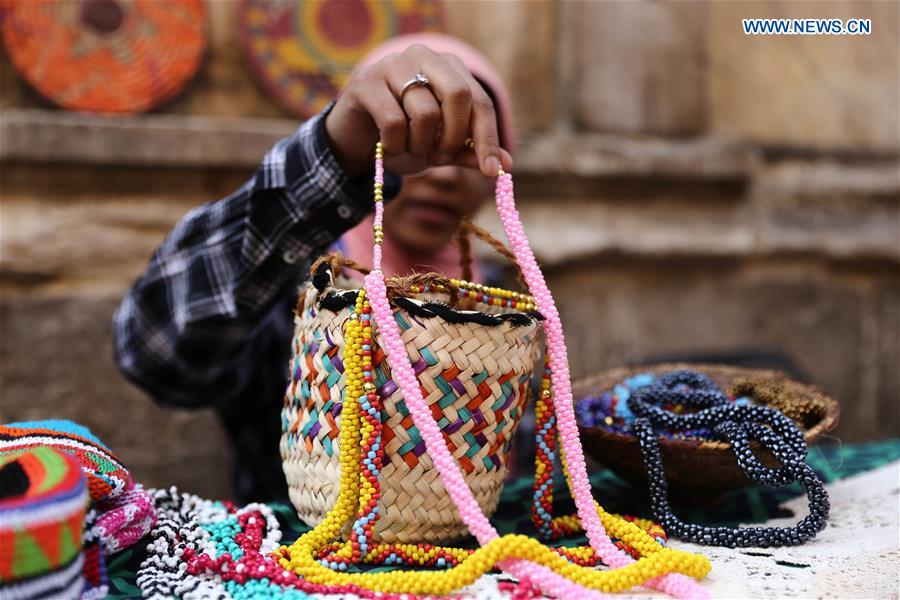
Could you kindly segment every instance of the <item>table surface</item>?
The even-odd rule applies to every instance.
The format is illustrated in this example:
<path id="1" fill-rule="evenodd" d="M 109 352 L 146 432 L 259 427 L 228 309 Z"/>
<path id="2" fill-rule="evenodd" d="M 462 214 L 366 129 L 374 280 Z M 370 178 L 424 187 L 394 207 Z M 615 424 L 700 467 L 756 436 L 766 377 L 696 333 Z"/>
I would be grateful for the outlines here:
<path id="1" fill-rule="evenodd" d="M 818 538 L 801 547 L 759 551 L 701 547 L 672 540 L 670 545 L 702 553 L 712 559 L 713 571 L 706 581 L 714 597 L 744 597 L 761 593 L 766 597 L 790 595 L 801 596 L 896 596 L 898 563 L 897 532 L 898 481 L 900 472 L 900 439 L 860 444 L 818 445 L 810 449 L 809 462 L 829 486 L 832 504 L 829 526 Z M 690 522 L 736 526 L 742 524 L 788 525 L 805 515 L 805 498 L 798 485 L 776 489 L 753 487 L 729 493 L 712 507 L 678 509 L 679 517 Z M 647 492 L 634 487 L 604 469 L 591 475 L 595 496 L 608 511 L 645 517 L 650 514 Z M 501 534 L 517 532 L 535 536 L 530 519 L 531 477 L 525 476 L 508 483 L 504 488 L 499 506 L 492 520 Z M 137 570 L 145 555 L 146 540 L 108 558 L 107 568 L 110 584 L 110 598 L 131 598 L 141 596 L 135 582 Z M 308 530 L 289 505 L 274 504 L 286 543 Z M 562 482 L 558 482 L 554 508 L 557 515 L 572 513 L 574 506 Z M 863 565 L 851 564 L 860 556 L 857 548 L 851 547 L 854 539 L 871 551 Z M 583 536 L 574 536 L 555 543 L 568 546 L 587 543 Z M 860 580 L 852 574 L 868 573 L 869 587 L 859 585 Z M 828 577 L 816 577 L 822 569 L 833 567 Z M 830 589 L 820 589 L 824 581 L 837 581 Z M 475 547 L 473 539 L 467 545 Z"/>

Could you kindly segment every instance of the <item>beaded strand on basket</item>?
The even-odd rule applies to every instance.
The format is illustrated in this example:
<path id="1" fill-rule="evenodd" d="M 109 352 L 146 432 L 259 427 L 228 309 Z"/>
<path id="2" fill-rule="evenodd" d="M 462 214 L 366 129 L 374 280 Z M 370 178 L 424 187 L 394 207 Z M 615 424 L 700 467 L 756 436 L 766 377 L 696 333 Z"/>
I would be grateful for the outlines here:
<path id="1" fill-rule="evenodd" d="M 607 565 L 620 569 L 632 562 L 631 557 L 617 551 L 605 531 L 601 518 L 604 513 L 592 496 L 586 470 L 586 465 L 575 420 L 566 345 L 558 311 L 528 242 L 515 205 L 512 178 L 501 170 L 497 183 L 496 198 L 497 209 L 514 254 L 538 309 L 545 317 L 544 327 L 547 339 L 547 352 L 552 374 L 551 393 L 554 400 L 557 431 L 561 444 L 563 467 L 569 487 L 576 504 L 577 512 L 591 545 Z M 695 583 L 677 573 L 649 582 L 651 587 L 675 595 L 705 596 L 706 592 Z"/>
<path id="2" fill-rule="evenodd" d="M 345 570 L 348 565 L 361 563 L 378 564 L 394 564 L 401 563 L 412 566 L 446 567 L 459 565 L 472 554 L 473 550 L 425 544 L 375 544 L 371 542 L 375 523 L 379 516 L 380 485 L 379 478 L 384 456 L 381 436 L 383 427 L 381 416 L 383 404 L 374 384 L 372 357 L 375 350 L 372 334 L 364 333 L 361 342 L 363 387 L 364 395 L 360 400 L 360 414 L 363 421 L 363 437 L 361 442 L 359 472 L 360 494 L 357 518 L 351 529 L 351 536 L 347 543 L 328 545 L 319 555 L 320 562 L 334 569 Z M 590 548 L 555 548 L 557 552 L 576 564 L 587 566 L 595 566 L 599 561 Z M 370 327 L 371 309 L 364 299 L 362 313 L 354 313 L 362 322 L 365 330 Z M 621 548 L 634 551 L 622 544 Z"/>
<path id="3" fill-rule="evenodd" d="M 426 447 L 448 492 L 458 507 L 463 519 L 482 544 L 496 538 L 497 534 L 478 507 L 453 460 L 423 399 L 399 337 L 386 296 L 384 277 L 380 270 L 381 246 L 383 239 L 383 203 L 381 195 L 383 172 L 383 158 L 380 145 L 376 153 L 374 270 L 366 278 L 366 287 L 370 292 L 379 325 L 387 345 L 386 352 L 392 367 L 392 371 L 407 399 L 410 411 L 426 442 Z M 555 307 L 522 231 L 513 201 L 511 176 L 501 172 L 497 186 L 497 204 L 515 254 L 521 261 L 526 282 L 540 291 L 536 296 L 538 307 L 548 318 L 546 325 L 551 365 L 555 362 L 563 375 L 553 386 L 557 395 L 571 397 L 568 379 L 564 342 Z M 581 515 L 595 550 L 608 565 L 624 567 L 631 561 L 619 552 L 606 535 L 590 496 L 584 465 L 584 460 L 578 445 L 572 410 L 569 405 L 567 410 L 560 410 L 558 415 L 564 446 L 570 446 L 576 475 L 570 482 L 580 512 L 591 516 Z M 674 593 L 688 591 L 686 581 L 660 582 Z M 513 564 L 514 570 L 524 572 L 533 570 L 528 566 Z M 575 447 L 571 444 L 573 433 L 575 437 Z M 583 510 L 587 504 L 589 511 Z"/>

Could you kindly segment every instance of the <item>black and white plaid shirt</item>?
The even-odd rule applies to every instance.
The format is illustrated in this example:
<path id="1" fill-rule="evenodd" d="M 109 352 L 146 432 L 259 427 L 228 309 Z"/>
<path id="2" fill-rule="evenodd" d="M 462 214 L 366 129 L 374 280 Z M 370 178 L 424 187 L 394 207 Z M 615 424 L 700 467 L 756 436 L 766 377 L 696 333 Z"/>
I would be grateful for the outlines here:
<path id="1" fill-rule="evenodd" d="M 179 222 L 152 257 L 146 269 L 127 294 L 113 318 L 114 359 L 125 375 L 163 404 L 186 407 L 215 407 L 234 443 L 238 461 L 236 485 L 240 500 L 267 500 L 287 498 L 277 445 L 281 429 L 279 413 L 288 376 L 293 304 L 311 262 L 370 211 L 372 174 L 350 179 L 343 174 L 328 145 L 324 124 L 329 108 L 300 127 L 292 136 L 276 143 L 249 181 L 229 197 L 194 208 Z M 387 177 L 385 197 L 395 196 L 399 188 L 399 178 Z"/>

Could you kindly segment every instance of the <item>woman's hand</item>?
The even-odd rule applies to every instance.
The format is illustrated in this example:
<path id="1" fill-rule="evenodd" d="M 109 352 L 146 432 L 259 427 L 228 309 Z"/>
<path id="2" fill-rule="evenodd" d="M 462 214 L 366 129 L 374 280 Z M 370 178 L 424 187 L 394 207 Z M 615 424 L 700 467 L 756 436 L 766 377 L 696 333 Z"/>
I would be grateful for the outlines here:
<path id="1" fill-rule="evenodd" d="M 437 53 L 419 43 L 398 54 L 393 54 L 354 73 L 326 120 L 326 128 L 332 149 L 340 165 L 348 176 L 360 175 L 370 168 L 375 143 L 381 139 L 385 149 L 387 168 L 398 174 L 413 174 L 432 166 L 453 164 L 478 169 L 488 176 L 496 176 L 501 165 L 508 170 L 512 167 L 512 157 L 500 147 L 495 109 L 489 96 L 459 58 L 451 54 Z M 404 83 L 415 77 L 417 73 L 423 73 L 430 81 L 429 86 L 411 86 L 400 98 Z M 464 146 L 465 137 L 472 137 L 475 143 L 474 152 Z"/>

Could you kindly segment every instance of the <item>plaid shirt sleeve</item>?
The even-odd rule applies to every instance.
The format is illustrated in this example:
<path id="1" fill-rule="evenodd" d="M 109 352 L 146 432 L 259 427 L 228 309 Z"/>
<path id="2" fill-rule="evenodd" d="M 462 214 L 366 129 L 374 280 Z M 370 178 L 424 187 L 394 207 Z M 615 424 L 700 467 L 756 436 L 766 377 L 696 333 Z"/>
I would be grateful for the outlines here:
<path id="1" fill-rule="evenodd" d="M 330 107 L 301 126 L 292 136 L 276 143 L 248 183 L 228 197 L 193 209 L 180 221 L 152 257 L 146 269 L 127 294 L 113 317 L 114 359 L 125 375 L 162 402 L 183 406 L 207 405 L 241 392 L 233 372 L 246 369 L 240 362 L 266 359 L 260 356 L 247 356 L 255 337 L 264 336 L 274 310 L 286 310 L 282 301 L 309 269 L 311 260 L 326 250 L 342 233 L 359 222 L 371 209 L 371 176 L 349 179 L 344 175 L 329 148 L 323 124 Z"/>

